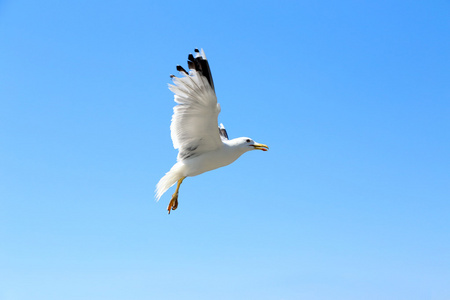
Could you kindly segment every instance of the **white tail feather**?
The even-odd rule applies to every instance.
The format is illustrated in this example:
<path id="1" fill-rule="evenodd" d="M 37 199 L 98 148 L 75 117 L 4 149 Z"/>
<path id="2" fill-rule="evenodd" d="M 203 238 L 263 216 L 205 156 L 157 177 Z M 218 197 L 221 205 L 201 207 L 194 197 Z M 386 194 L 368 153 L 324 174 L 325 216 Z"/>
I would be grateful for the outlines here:
<path id="1" fill-rule="evenodd" d="M 182 172 L 182 168 L 183 164 L 177 163 L 171 168 L 172 169 L 168 172 L 161 178 L 156 187 L 156 194 L 155 196 L 157 202 L 165 192 L 179 180 L 184 177 Z"/>

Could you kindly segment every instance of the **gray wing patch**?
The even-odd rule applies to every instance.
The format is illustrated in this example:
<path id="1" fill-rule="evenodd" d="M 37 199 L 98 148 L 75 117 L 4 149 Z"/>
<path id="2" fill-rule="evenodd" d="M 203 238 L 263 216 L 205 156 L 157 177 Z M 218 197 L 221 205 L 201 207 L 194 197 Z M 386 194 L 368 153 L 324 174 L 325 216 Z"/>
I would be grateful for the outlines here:
<path id="1" fill-rule="evenodd" d="M 198 154 L 194 151 L 199 147 L 199 143 L 195 144 L 192 144 L 187 147 L 183 149 L 183 151 L 179 153 L 179 159 L 181 159 L 181 160 L 197 156 Z"/>
<path id="2" fill-rule="evenodd" d="M 220 124 L 220 125 L 218 129 L 219 129 L 219 134 L 222 140 L 227 140 L 229 139 L 228 136 L 226 129 L 224 128 L 223 124 Z"/>

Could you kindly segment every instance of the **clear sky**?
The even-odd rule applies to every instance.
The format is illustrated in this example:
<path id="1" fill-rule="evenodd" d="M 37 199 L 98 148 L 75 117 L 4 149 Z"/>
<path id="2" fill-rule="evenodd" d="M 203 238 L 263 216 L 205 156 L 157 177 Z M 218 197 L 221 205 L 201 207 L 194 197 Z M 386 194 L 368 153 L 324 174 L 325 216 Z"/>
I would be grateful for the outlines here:
<path id="1" fill-rule="evenodd" d="M 450 1 L 220 1 L 198 2 L 176 1 L 48 1 L 0 1 L 0 300 L 237 299 L 319 300 L 324 299 L 450 299 Z M 204 48 L 210 63 L 222 112 L 218 120 L 224 123 L 231 138 L 247 136 L 270 146 L 269 152 L 250 151 L 230 166 L 186 180 L 180 188 L 179 209 L 168 216 L 166 210 L 173 188 L 157 203 L 154 199 L 154 186 L 176 161 L 169 128 L 174 101 L 167 85 L 177 64 L 186 65 L 187 56 L 195 47 Z"/>

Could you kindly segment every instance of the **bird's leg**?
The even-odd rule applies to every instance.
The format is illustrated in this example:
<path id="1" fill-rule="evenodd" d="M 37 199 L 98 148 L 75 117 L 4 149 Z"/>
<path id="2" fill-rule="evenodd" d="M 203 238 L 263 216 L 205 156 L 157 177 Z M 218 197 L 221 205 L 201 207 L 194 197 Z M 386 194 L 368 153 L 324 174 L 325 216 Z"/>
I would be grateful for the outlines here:
<path id="1" fill-rule="evenodd" d="M 181 184 L 185 178 L 186 177 L 184 177 L 179 180 L 178 181 L 175 193 L 172 195 L 172 199 L 171 199 L 169 204 L 167 208 L 169 215 L 171 211 L 172 210 L 176 210 L 178 206 L 178 195 L 179 189 Z"/>

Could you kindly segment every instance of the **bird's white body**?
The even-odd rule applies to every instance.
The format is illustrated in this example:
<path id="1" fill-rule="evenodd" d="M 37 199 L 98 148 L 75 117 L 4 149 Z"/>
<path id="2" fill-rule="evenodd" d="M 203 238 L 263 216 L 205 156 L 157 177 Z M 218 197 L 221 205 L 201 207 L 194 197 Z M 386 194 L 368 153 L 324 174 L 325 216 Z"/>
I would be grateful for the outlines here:
<path id="1" fill-rule="evenodd" d="M 177 188 L 168 208 L 169 214 L 171 209 L 176 209 L 178 202 L 178 189 L 184 178 L 198 175 L 230 164 L 240 157 L 245 152 L 257 149 L 265 151 L 269 148 L 265 145 L 256 143 L 252 139 L 243 137 L 229 140 L 225 129 L 222 124 L 218 128 L 218 116 L 221 110 L 214 90 L 214 86 L 208 63 L 204 52 L 196 50 L 196 57 L 190 54 L 188 58 L 189 73 L 180 66 L 176 69 L 185 76 L 179 78 L 172 75 L 174 85 L 169 85 L 169 89 L 175 94 L 174 100 L 179 105 L 175 106 L 170 129 L 174 148 L 179 150 L 177 162 L 157 184 L 156 195 L 157 201 L 172 186 L 178 182 Z"/>
<path id="2" fill-rule="evenodd" d="M 253 149 L 246 149 L 236 144 L 234 140 L 229 141 L 224 141 L 221 148 L 212 151 L 206 152 L 201 155 L 191 158 L 186 159 L 178 162 L 181 166 L 182 174 L 185 177 L 196 176 L 205 172 L 209 171 L 228 165 L 232 163 L 236 160 L 244 153 Z"/>
<path id="3" fill-rule="evenodd" d="M 209 171 L 231 164 L 246 152 L 257 149 L 254 145 L 259 145 L 249 138 L 238 138 L 231 140 L 223 140 L 221 147 L 212 151 L 205 152 L 197 156 L 185 159 L 179 160 L 163 178 L 158 183 L 156 196 L 158 200 L 164 192 L 182 178 L 196 176 L 205 172 Z"/>

